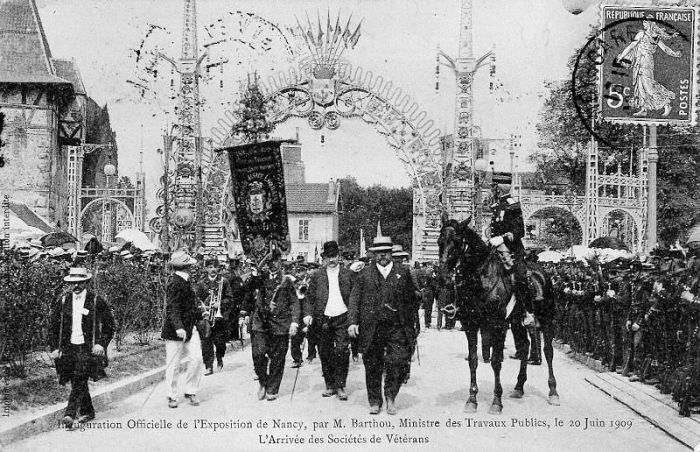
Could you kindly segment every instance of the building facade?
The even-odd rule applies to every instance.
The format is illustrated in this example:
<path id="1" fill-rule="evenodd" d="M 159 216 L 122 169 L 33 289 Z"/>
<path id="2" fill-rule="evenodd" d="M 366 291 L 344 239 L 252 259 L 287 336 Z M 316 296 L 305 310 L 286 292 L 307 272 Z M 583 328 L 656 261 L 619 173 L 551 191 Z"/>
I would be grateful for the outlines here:
<path id="1" fill-rule="evenodd" d="M 73 61 L 53 58 L 34 0 L 0 0 L 0 110 L 6 116 L 3 138 L 7 146 L 3 149 L 7 162 L 0 178 L 0 193 L 9 196 L 13 203 L 21 203 L 59 229 L 66 227 L 68 222 L 68 207 L 70 195 L 70 159 L 68 146 L 80 146 L 86 141 L 87 95 L 79 72 Z"/>

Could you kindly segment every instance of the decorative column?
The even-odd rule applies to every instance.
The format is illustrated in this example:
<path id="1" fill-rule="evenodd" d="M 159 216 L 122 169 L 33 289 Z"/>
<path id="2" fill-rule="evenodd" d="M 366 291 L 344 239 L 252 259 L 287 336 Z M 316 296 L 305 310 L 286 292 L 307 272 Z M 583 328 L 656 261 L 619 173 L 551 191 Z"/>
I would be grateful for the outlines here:
<path id="1" fill-rule="evenodd" d="M 649 252 L 657 245 L 657 165 L 658 161 L 657 138 L 657 125 L 652 123 L 649 127 L 650 132 L 649 143 L 649 147 L 647 156 L 648 164 L 648 187 L 647 210 L 647 232 L 646 236 L 647 240 L 646 247 L 646 251 Z"/>
<path id="2" fill-rule="evenodd" d="M 584 210 L 585 222 L 583 226 L 583 245 L 586 246 L 592 241 L 596 239 L 599 230 L 598 219 L 598 178 L 599 174 L 598 163 L 598 156 L 597 141 L 592 137 L 588 149 L 586 173 L 585 204 Z"/>
<path id="3" fill-rule="evenodd" d="M 473 215 L 473 202 L 474 176 L 472 171 L 474 156 L 473 127 L 473 80 L 475 69 L 475 60 L 473 55 L 472 22 L 472 0 L 462 0 L 459 49 L 458 56 L 455 62 L 457 81 L 453 165 L 453 174 L 449 209 L 458 216 Z"/>
<path id="4" fill-rule="evenodd" d="M 204 56 L 198 56 L 196 9 L 196 0 L 184 0 L 182 40 L 182 56 L 176 61 L 162 54 L 159 56 L 171 63 L 180 76 L 179 106 L 177 111 L 179 134 L 177 141 L 177 149 L 172 156 L 175 163 L 172 196 L 175 212 L 175 223 L 177 227 L 178 245 L 192 247 L 194 252 L 201 244 L 201 225 L 203 224 L 201 200 L 201 152 L 199 140 L 201 135 L 199 83 L 199 66 Z"/>

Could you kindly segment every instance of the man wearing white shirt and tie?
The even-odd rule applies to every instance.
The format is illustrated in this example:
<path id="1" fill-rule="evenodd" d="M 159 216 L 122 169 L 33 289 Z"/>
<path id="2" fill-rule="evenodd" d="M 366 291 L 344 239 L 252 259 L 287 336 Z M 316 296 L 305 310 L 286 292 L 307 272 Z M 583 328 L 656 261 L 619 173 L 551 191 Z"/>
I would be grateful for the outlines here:
<path id="1" fill-rule="evenodd" d="M 71 389 L 65 414 L 61 422 L 64 427 L 70 429 L 75 423 L 80 424 L 91 421 L 95 416 L 88 385 L 88 378 L 95 380 L 105 377 L 104 368 L 107 364 L 106 349 L 113 336 L 114 322 L 111 310 L 104 300 L 87 287 L 92 276 L 84 267 L 72 267 L 64 280 L 67 284 L 66 290 L 60 300 L 60 304 L 55 311 L 50 327 L 50 346 L 52 350 L 51 357 L 56 360 L 56 366 L 60 384 L 71 383 Z M 102 358 L 95 359 L 91 355 Z"/>
<path id="2" fill-rule="evenodd" d="M 322 393 L 322 397 L 330 397 L 336 394 L 340 400 L 347 400 L 348 396 L 345 389 L 349 366 L 348 305 L 352 288 L 351 271 L 341 264 L 339 248 L 336 241 L 330 241 L 323 244 L 323 266 L 312 275 L 304 302 L 304 321 L 308 326 L 315 322 L 315 327 L 319 329 L 319 347 L 322 371 L 326 386 L 326 390 Z"/>

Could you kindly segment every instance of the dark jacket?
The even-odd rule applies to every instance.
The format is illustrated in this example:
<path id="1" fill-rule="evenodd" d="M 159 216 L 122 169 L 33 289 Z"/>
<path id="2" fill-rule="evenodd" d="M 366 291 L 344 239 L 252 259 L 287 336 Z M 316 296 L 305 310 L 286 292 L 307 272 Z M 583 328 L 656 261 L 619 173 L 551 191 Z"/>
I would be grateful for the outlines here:
<path id="1" fill-rule="evenodd" d="M 207 306 L 212 302 L 208 299 L 210 290 L 213 290 L 213 294 L 216 300 L 218 293 L 221 278 L 223 278 L 221 301 L 221 312 L 224 322 L 228 322 L 233 318 L 238 319 L 238 309 L 232 314 L 234 307 L 231 285 L 229 280 L 219 274 L 212 282 L 206 274 L 196 285 L 194 289 L 197 297 L 198 307 L 200 302 Z"/>
<path id="2" fill-rule="evenodd" d="M 491 225 L 491 236 L 501 236 L 509 232 L 513 235 L 513 240 L 503 240 L 510 251 L 518 255 L 524 254 L 524 247 L 522 240 L 525 235 L 525 230 L 522 209 L 519 202 L 514 202 L 510 197 L 512 203 L 505 199 L 501 199 L 497 208 L 494 209 Z"/>
<path id="3" fill-rule="evenodd" d="M 174 274 L 170 283 L 167 289 L 167 299 L 165 319 L 162 331 L 161 337 L 166 340 L 180 340 L 176 333 L 177 329 L 184 329 L 186 332 L 186 342 L 191 339 L 193 327 L 201 317 L 194 291 L 189 281 L 185 281 L 181 276 Z"/>
<path id="4" fill-rule="evenodd" d="M 364 353 L 370 345 L 374 336 L 378 322 L 379 314 L 384 307 L 382 302 L 380 281 L 383 277 L 373 261 L 361 271 L 355 283 L 351 294 L 349 308 L 349 324 L 359 325 L 359 340 L 360 352 Z M 414 285 L 410 274 L 407 268 L 395 264 L 384 283 L 390 285 L 390 300 L 386 300 L 392 307 L 396 309 L 408 340 L 413 341 L 415 334 L 414 319 L 418 306 L 416 302 Z"/>
<path id="5" fill-rule="evenodd" d="M 294 284 L 290 278 L 285 276 L 280 284 L 277 279 L 269 279 L 268 272 L 264 272 L 256 278 L 258 289 L 248 303 L 253 303 L 252 309 L 251 326 L 251 331 L 264 332 L 275 335 L 288 335 L 291 322 L 300 323 L 301 305 Z M 270 310 L 270 304 L 274 300 L 275 308 Z M 251 312 L 251 307 L 245 310 Z"/>
<path id="6" fill-rule="evenodd" d="M 95 326 L 95 343 L 101 345 L 105 351 L 114 334 L 114 320 L 110 308 L 102 298 L 97 296 L 88 288 L 84 305 L 88 313 L 83 315 L 81 324 L 85 342 L 91 349 L 93 345 L 93 323 Z M 49 343 L 51 350 L 67 347 L 70 343 L 72 328 L 72 292 L 58 299 L 59 306 L 55 309 L 50 327 Z M 61 332 L 61 317 L 64 321 Z M 97 310 L 93 307 L 97 304 Z"/>
<path id="7" fill-rule="evenodd" d="M 312 274 L 304 301 L 303 306 L 303 317 L 310 315 L 315 320 L 321 319 L 324 315 L 328 300 L 329 294 L 329 282 L 325 265 Z M 341 266 L 339 270 L 338 279 L 340 293 L 344 303 L 348 307 L 353 284 L 353 276 L 354 272 Z"/>

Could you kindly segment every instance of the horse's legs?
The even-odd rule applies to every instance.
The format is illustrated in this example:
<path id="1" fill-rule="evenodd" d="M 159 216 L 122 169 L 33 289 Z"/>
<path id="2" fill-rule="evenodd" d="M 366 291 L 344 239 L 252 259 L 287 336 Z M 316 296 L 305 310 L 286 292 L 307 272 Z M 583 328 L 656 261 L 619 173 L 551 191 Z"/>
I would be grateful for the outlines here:
<path id="1" fill-rule="evenodd" d="M 465 325 L 465 334 L 467 338 L 468 348 L 469 354 L 470 382 L 469 397 L 464 408 L 464 412 L 473 413 L 477 411 L 477 396 L 478 392 L 477 377 L 476 373 L 478 365 L 477 344 L 477 335 L 478 327 L 474 325 Z"/>
<path id="2" fill-rule="evenodd" d="M 502 328 L 490 328 L 490 335 L 493 347 L 493 353 L 491 359 L 491 364 L 494 374 L 494 397 L 488 413 L 495 414 L 501 414 L 503 405 L 501 399 L 503 391 L 500 379 L 500 373 L 502 366 L 504 345 L 507 329 L 504 325 Z"/>
<path id="3" fill-rule="evenodd" d="M 542 324 L 542 329 L 544 341 L 544 353 L 548 366 L 549 375 L 548 382 L 549 389 L 548 404 L 555 406 L 560 406 L 559 396 L 556 387 L 557 385 L 553 370 L 553 350 L 552 343 L 554 331 L 553 323 L 551 321 Z"/>
<path id="4" fill-rule="evenodd" d="M 526 327 L 518 320 L 513 320 L 511 323 L 511 329 L 514 338 L 516 350 L 516 355 L 520 357 L 520 367 L 516 384 L 510 395 L 513 398 L 522 398 L 524 394 L 524 385 L 527 379 L 527 365 L 529 349 L 530 345 Z"/>

